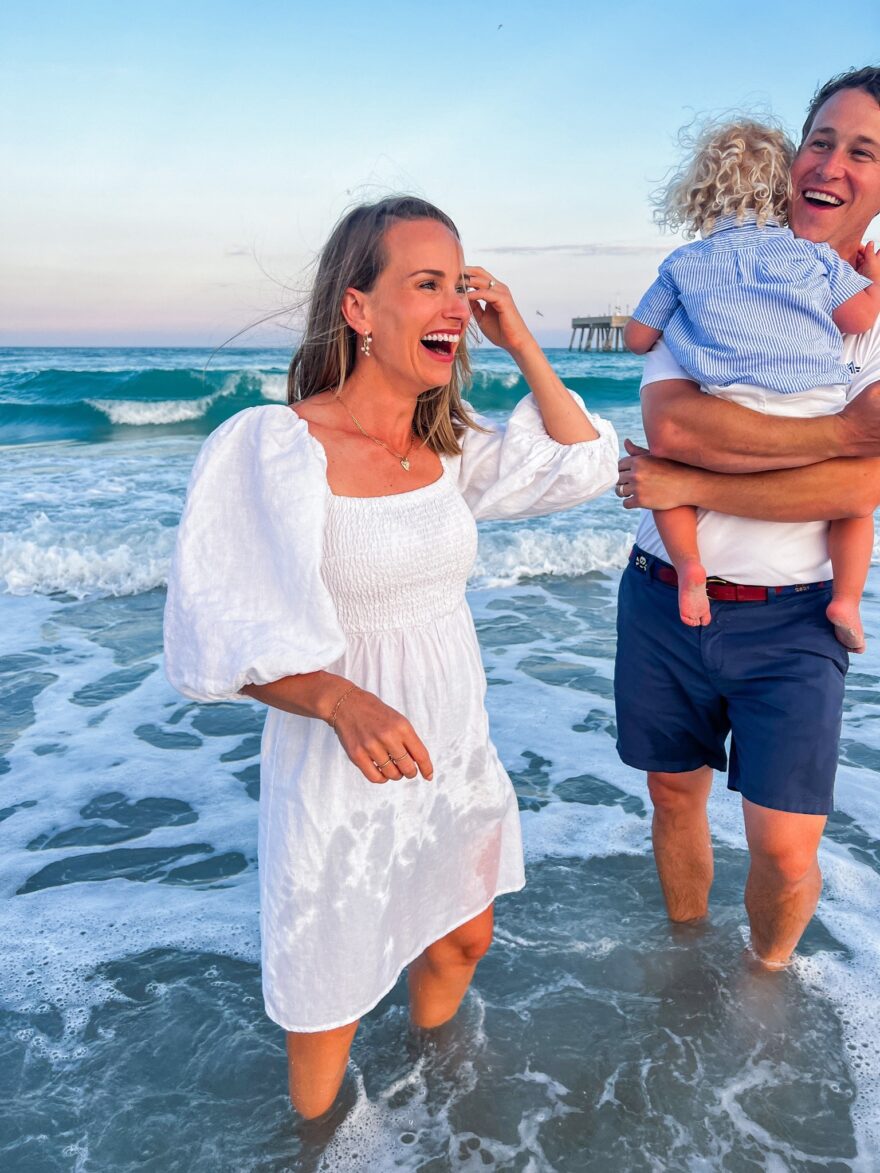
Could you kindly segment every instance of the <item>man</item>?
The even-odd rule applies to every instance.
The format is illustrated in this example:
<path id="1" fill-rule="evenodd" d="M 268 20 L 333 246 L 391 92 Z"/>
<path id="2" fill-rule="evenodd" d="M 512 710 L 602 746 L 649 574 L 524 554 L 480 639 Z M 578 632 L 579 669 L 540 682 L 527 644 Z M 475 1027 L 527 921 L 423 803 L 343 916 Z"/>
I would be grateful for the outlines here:
<path id="1" fill-rule="evenodd" d="M 700 393 L 660 342 L 647 360 L 641 394 L 652 456 L 628 442 L 617 491 L 627 507 L 666 508 L 688 503 L 700 506 L 699 545 L 708 574 L 751 588 L 712 587 L 717 602 L 708 628 L 689 628 L 681 623 L 662 545 L 650 514 L 642 514 L 634 555 L 621 583 L 616 690 L 620 757 L 630 765 L 646 770 L 654 809 L 653 836 L 656 863 L 669 915 L 676 922 L 705 917 L 714 866 L 706 810 L 713 768 L 726 768 L 725 735 L 732 731 L 729 788 L 741 791 L 750 864 L 745 896 L 754 953 L 768 968 L 786 964 L 816 908 L 822 883 L 816 852 L 832 802 L 847 659 L 824 616 L 828 596 L 827 520 L 872 512 L 880 496 L 880 324 L 844 343 L 844 359 L 853 371 L 850 406 L 838 416 L 809 419 L 758 416 L 740 406 Z M 792 167 L 791 229 L 802 238 L 830 244 L 845 260 L 856 265 L 863 236 L 880 209 L 880 68 L 866 68 L 834 78 L 819 90 L 808 112 L 802 143 Z"/>

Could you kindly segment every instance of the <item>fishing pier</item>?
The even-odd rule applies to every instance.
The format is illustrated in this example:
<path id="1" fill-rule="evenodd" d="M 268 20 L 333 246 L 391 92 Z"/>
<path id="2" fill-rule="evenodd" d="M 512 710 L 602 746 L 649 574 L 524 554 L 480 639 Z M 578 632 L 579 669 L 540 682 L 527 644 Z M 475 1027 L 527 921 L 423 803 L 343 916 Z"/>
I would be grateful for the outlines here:
<path id="1" fill-rule="evenodd" d="M 617 314 L 602 316 L 572 318 L 572 334 L 568 350 L 622 351 L 626 349 L 623 340 L 623 330 L 631 315 Z"/>

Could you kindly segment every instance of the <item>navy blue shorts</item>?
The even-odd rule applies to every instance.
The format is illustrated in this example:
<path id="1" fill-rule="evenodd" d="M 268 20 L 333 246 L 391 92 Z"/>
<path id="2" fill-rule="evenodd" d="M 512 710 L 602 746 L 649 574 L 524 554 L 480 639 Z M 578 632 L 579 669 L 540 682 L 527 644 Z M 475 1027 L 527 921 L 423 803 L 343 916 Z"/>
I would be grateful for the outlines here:
<path id="1" fill-rule="evenodd" d="M 677 588 L 652 578 L 651 567 L 667 565 L 639 551 L 638 567 L 632 558 L 622 577 L 619 596 L 615 690 L 619 755 L 628 766 L 647 771 L 684 773 L 706 765 L 718 770 L 728 769 L 725 739 L 731 733 L 728 786 L 756 805 L 795 813 L 826 814 L 832 810 L 848 655 L 824 615 L 831 596 L 830 587 L 772 596 L 765 602 L 711 602 L 712 623 L 702 628 L 688 627 L 679 618 Z"/>

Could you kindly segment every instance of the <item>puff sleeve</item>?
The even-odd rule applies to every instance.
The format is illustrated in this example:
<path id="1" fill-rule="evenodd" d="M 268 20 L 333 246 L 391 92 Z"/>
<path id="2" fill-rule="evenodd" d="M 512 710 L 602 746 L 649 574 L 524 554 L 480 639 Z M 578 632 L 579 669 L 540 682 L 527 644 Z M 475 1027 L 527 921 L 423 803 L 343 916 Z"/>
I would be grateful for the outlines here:
<path id="1" fill-rule="evenodd" d="M 283 405 L 250 408 L 229 419 L 206 440 L 192 472 L 169 577 L 164 623 L 165 668 L 168 679 L 183 694 L 202 701 L 239 699 L 240 688 L 249 683 L 264 684 L 288 675 L 317 671 L 336 661 L 344 651 L 345 639 L 320 572 L 328 489 L 323 454 L 309 435 L 306 423 Z"/>
<path id="2" fill-rule="evenodd" d="M 570 392 L 599 434 L 596 439 L 568 445 L 559 444 L 546 433 L 537 403 L 531 393 L 519 402 L 503 427 L 493 427 L 487 420 L 477 417 L 478 422 L 492 429 L 487 433 L 468 430 L 462 438 L 462 456 L 456 457 L 459 489 L 477 520 L 529 518 L 569 509 L 605 492 L 617 479 L 618 439 L 610 422 L 588 411 L 579 396 Z"/>

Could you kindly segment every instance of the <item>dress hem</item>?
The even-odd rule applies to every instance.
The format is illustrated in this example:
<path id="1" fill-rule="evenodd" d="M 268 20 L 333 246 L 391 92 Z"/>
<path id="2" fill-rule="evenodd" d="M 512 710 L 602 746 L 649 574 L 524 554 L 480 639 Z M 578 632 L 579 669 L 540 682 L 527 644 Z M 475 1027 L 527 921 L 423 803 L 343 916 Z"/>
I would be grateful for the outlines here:
<path id="1" fill-rule="evenodd" d="M 501 896 L 520 891 L 525 887 L 526 881 L 524 877 L 522 882 L 512 887 L 503 887 L 497 890 L 491 899 L 477 910 L 466 915 L 451 925 L 443 932 L 427 941 L 400 966 L 391 982 L 361 1010 L 343 1018 L 335 1020 L 325 1025 L 315 1026 L 287 1026 L 269 1010 L 264 997 L 264 1006 L 267 1016 L 286 1032 L 308 1034 L 337 1029 L 359 1020 L 375 1008 L 397 983 L 403 971 L 431 945 L 488 909 Z"/>

